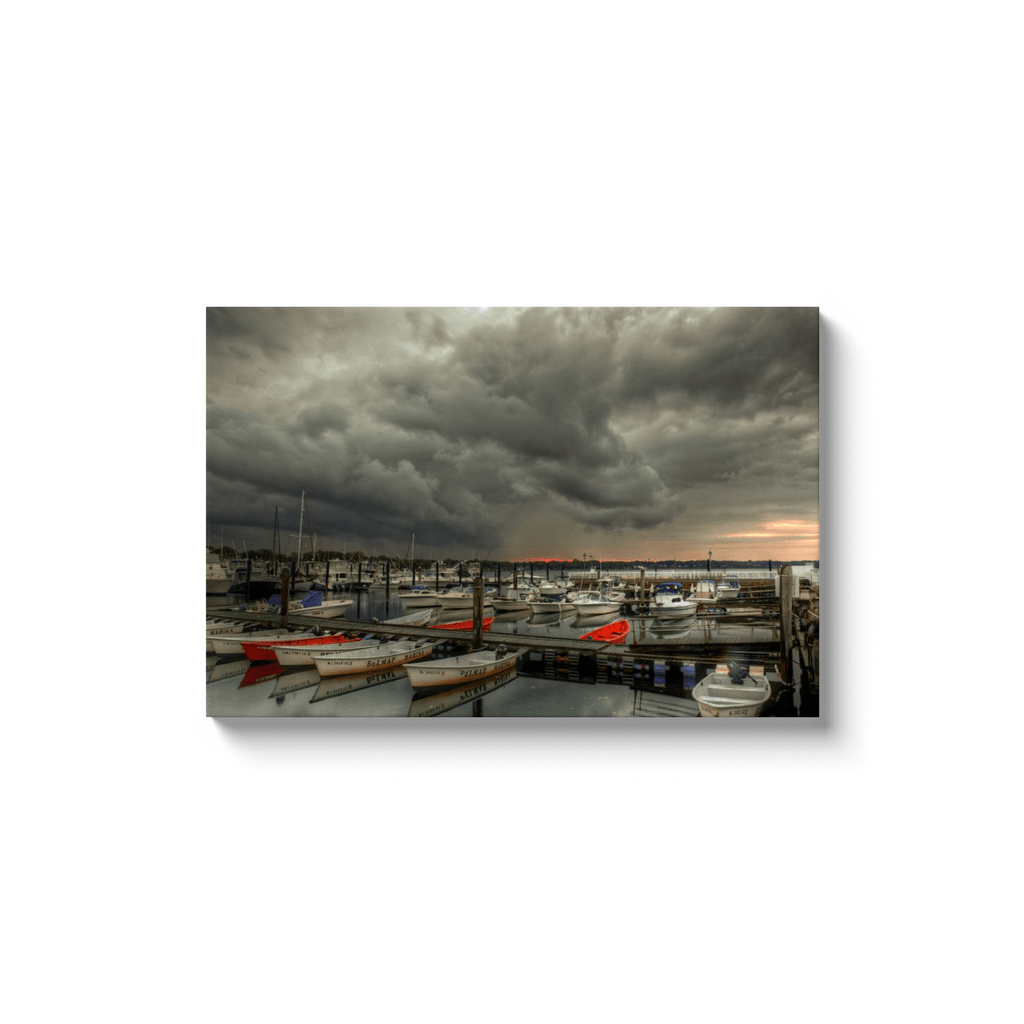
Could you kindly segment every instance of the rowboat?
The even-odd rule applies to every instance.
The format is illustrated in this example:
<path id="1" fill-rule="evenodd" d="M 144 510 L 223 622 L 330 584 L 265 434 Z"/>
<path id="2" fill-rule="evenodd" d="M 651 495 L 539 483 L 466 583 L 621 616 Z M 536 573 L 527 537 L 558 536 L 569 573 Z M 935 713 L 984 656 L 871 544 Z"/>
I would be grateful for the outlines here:
<path id="1" fill-rule="evenodd" d="M 475 622 L 471 619 L 450 623 L 438 623 L 432 625 L 428 628 L 450 630 L 471 630 L 475 628 Z M 490 630 L 491 626 L 494 621 L 494 616 L 490 616 L 482 619 L 482 627 L 484 631 Z"/>
<path id="2" fill-rule="evenodd" d="M 209 653 L 215 653 L 213 645 L 213 638 L 217 636 L 223 636 L 241 633 L 244 627 L 244 623 L 240 623 L 208 622 L 206 626 L 206 651 Z"/>
<path id="3" fill-rule="evenodd" d="M 523 647 L 509 654 L 502 645 L 495 650 L 482 650 L 455 657 L 432 660 L 420 665 L 406 665 L 406 671 L 414 689 L 428 689 L 455 686 L 485 678 L 514 667 L 518 659 L 529 648 Z"/>
<path id="4" fill-rule="evenodd" d="M 697 602 L 685 600 L 683 587 L 676 583 L 656 584 L 651 597 L 649 609 L 651 614 L 657 618 L 681 618 L 695 615 L 697 611 Z"/>
<path id="5" fill-rule="evenodd" d="M 753 665 L 747 670 L 741 670 L 733 676 L 727 664 L 718 664 L 714 672 L 707 674 L 693 689 L 693 696 L 698 705 L 701 717 L 760 717 L 771 697 L 771 685 L 765 676 L 763 665 Z"/>
<path id="6" fill-rule="evenodd" d="M 583 634 L 579 639 L 584 640 L 594 640 L 609 643 L 624 643 L 626 637 L 630 630 L 630 623 L 624 619 L 616 621 Z"/>
<path id="7" fill-rule="evenodd" d="M 314 655 L 341 652 L 347 653 L 354 650 L 379 645 L 380 641 L 376 639 L 361 639 L 357 637 L 322 637 L 298 642 L 294 645 L 272 645 L 270 652 L 282 666 L 314 665 Z"/>
<path id="8" fill-rule="evenodd" d="M 355 651 L 350 654 L 341 652 L 318 654 L 313 655 L 315 666 L 321 677 L 359 673 L 404 664 L 409 661 L 426 657 L 434 650 L 435 642 L 422 641 L 399 641 L 388 643 L 382 643 Z"/>
<path id="9" fill-rule="evenodd" d="M 428 606 L 405 615 L 384 620 L 384 624 L 394 624 L 414 626 L 425 625 L 433 613 L 433 609 Z"/>
<path id="10" fill-rule="evenodd" d="M 250 641 L 275 639 L 279 640 L 288 639 L 299 639 L 312 636 L 311 632 L 300 632 L 290 631 L 285 628 L 274 628 L 270 629 L 236 634 L 216 636 L 209 639 L 215 653 L 221 656 L 230 656 L 244 654 L 242 644 Z"/>
<path id="11" fill-rule="evenodd" d="M 621 600 L 610 599 L 595 591 L 588 591 L 580 594 L 571 601 L 579 615 L 597 615 L 617 612 L 621 605 Z"/>

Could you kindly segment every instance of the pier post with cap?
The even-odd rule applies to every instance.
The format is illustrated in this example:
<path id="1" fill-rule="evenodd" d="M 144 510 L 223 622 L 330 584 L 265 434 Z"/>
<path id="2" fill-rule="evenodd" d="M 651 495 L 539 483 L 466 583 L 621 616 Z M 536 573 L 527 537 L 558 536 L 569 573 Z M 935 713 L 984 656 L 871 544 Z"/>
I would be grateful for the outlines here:
<path id="1" fill-rule="evenodd" d="M 286 625 L 288 610 L 290 582 L 290 573 L 288 567 L 282 568 L 280 588 L 281 586 L 281 619 L 282 625 Z"/>

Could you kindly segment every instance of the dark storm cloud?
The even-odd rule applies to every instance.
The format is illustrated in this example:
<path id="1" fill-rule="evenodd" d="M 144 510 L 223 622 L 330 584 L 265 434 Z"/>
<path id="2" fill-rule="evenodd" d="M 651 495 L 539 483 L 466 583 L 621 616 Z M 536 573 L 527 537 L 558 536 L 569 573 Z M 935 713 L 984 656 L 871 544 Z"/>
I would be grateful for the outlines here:
<path id="1" fill-rule="evenodd" d="M 637 530 L 670 522 L 685 509 L 687 489 L 751 474 L 763 478 L 806 471 L 808 493 L 816 486 L 817 310 L 532 309 L 516 311 L 358 309 L 208 310 L 208 490 L 210 519 L 266 528 L 276 505 L 297 508 L 299 491 L 306 490 L 317 529 L 354 540 L 397 541 L 416 531 L 418 544 L 493 546 L 519 503 L 545 501 L 583 527 Z"/>
<path id="2" fill-rule="evenodd" d="M 750 416 L 762 409 L 787 408 L 818 402 L 818 314 L 815 308 L 728 309 L 696 313 L 678 310 L 664 330 L 652 334 L 623 367 L 621 382 L 623 400 L 648 401 L 668 395 L 681 399 L 718 403 L 729 416 Z"/>

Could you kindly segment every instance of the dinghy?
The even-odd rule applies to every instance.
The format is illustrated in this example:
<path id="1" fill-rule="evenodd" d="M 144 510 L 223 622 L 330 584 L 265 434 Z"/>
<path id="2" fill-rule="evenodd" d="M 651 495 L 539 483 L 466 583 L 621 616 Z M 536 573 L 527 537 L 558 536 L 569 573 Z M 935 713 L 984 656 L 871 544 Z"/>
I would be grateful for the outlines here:
<path id="1" fill-rule="evenodd" d="M 312 636 L 312 632 L 301 632 L 291 631 L 285 628 L 275 628 L 271 629 L 211 637 L 209 642 L 213 645 L 213 652 L 223 657 L 243 654 L 243 643 L 251 641 L 274 639 L 278 641 L 290 638 L 294 639 Z"/>
<path id="2" fill-rule="evenodd" d="M 593 630 L 580 636 L 580 640 L 595 640 L 608 643 L 624 643 L 626 637 L 630 630 L 630 623 L 624 619 L 616 621 Z"/>
<path id="3" fill-rule="evenodd" d="M 415 690 L 455 686 L 481 679 L 502 672 L 515 666 L 518 658 L 529 649 L 524 647 L 510 653 L 502 645 L 495 650 L 482 650 L 455 657 L 432 660 L 419 665 L 406 665 L 406 671 Z"/>
<path id="4" fill-rule="evenodd" d="M 472 619 L 449 623 L 440 623 L 432 625 L 428 628 L 450 630 L 470 630 L 474 629 L 474 621 Z M 484 631 L 490 630 L 491 626 L 494 621 L 494 616 L 483 618 L 482 627 Z"/>
<path id="5" fill-rule="evenodd" d="M 321 677 L 360 673 L 404 664 L 409 661 L 426 657 L 433 651 L 435 643 L 421 640 L 384 643 L 354 651 L 350 654 L 344 652 L 317 654 L 313 655 L 314 664 Z"/>
<path id="6" fill-rule="evenodd" d="M 771 698 L 771 685 L 765 676 L 763 665 L 751 665 L 749 670 L 741 669 L 732 674 L 727 664 L 718 664 L 714 672 L 707 674 L 693 689 L 693 696 L 698 705 L 701 717 L 757 717 L 761 715 Z"/>

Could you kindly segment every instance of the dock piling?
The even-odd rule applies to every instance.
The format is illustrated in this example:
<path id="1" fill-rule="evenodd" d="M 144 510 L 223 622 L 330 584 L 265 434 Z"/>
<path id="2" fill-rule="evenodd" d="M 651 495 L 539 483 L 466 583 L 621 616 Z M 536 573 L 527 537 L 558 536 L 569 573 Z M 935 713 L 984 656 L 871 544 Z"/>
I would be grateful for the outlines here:
<path id="1" fill-rule="evenodd" d="M 780 578 L 780 614 L 782 655 L 785 681 L 789 685 L 793 684 L 792 647 L 793 639 L 792 620 L 793 598 L 793 582 L 792 569 L 790 565 L 784 565 L 781 571 Z"/>
<path id="2" fill-rule="evenodd" d="M 484 589 L 482 575 L 473 580 L 473 610 L 474 632 L 474 649 L 480 649 L 483 645 L 483 610 L 484 602 L 483 597 Z"/>

